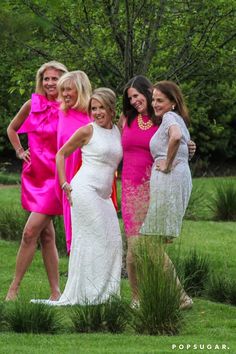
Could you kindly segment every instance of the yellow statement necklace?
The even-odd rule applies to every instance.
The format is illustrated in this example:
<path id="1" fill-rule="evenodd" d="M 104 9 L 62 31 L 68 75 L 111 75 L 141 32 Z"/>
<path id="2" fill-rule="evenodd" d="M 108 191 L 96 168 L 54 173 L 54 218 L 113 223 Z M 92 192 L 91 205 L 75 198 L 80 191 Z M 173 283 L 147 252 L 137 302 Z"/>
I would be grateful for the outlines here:
<path id="1" fill-rule="evenodd" d="M 141 130 L 147 130 L 153 126 L 153 122 L 150 119 L 146 122 L 143 121 L 142 114 L 139 113 L 138 115 L 137 122 L 138 120 L 138 125 Z"/>

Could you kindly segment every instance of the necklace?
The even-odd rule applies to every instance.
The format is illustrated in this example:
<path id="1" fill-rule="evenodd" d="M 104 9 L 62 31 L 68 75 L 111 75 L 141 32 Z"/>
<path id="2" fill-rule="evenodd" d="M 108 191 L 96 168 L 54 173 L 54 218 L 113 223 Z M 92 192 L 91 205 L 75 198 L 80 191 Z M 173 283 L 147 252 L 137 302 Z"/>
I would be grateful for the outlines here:
<path id="1" fill-rule="evenodd" d="M 137 122 L 138 120 L 138 125 L 141 130 L 147 130 L 153 126 L 153 122 L 150 119 L 146 122 L 143 121 L 142 114 L 139 113 L 138 115 Z"/>

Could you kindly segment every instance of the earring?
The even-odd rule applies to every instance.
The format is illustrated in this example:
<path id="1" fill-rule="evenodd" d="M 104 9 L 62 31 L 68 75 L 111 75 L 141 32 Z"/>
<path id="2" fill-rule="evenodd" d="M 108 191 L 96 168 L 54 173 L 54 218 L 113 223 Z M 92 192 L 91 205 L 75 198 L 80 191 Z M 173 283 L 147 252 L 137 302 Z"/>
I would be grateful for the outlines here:
<path id="1" fill-rule="evenodd" d="M 174 112 L 175 108 L 175 105 L 172 105 L 172 109 Z"/>

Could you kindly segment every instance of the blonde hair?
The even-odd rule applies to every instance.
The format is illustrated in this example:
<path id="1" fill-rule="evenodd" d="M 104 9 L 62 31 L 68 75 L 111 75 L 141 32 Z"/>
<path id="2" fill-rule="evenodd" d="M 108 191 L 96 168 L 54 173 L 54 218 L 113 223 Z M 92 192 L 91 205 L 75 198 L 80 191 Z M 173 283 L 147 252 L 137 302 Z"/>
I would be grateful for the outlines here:
<path id="1" fill-rule="evenodd" d="M 85 72 L 77 70 L 78 71 L 72 71 L 65 74 L 59 79 L 57 84 L 59 95 L 59 101 L 61 101 L 60 109 L 65 111 L 67 108 L 63 99 L 62 93 L 63 91 L 63 87 L 64 89 L 67 84 L 74 84 L 76 88 L 77 92 L 77 99 L 75 104 L 72 108 L 80 111 L 85 112 L 87 111 L 88 105 L 92 90 L 91 85 L 91 84 L 88 77 Z"/>
<path id="2" fill-rule="evenodd" d="M 115 117 L 116 105 L 116 94 L 111 89 L 103 87 L 97 89 L 95 89 L 92 94 L 89 101 L 88 110 L 89 115 L 91 115 L 91 105 L 92 99 L 94 99 L 102 103 L 107 111 L 111 111 L 113 117 L 114 115 Z"/>
<path id="3" fill-rule="evenodd" d="M 55 61 L 49 61 L 51 62 L 44 63 L 38 70 L 36 76 L 36 87 L 35 92 L 37 93 L 45 96 L 45 92 L 42 85 L 44 72 L 48 69 L 53 69 L 58 70 L 61 74 L 61 75 L 67 72 L 68 72 L 66 66 L 59 62 Z"/>

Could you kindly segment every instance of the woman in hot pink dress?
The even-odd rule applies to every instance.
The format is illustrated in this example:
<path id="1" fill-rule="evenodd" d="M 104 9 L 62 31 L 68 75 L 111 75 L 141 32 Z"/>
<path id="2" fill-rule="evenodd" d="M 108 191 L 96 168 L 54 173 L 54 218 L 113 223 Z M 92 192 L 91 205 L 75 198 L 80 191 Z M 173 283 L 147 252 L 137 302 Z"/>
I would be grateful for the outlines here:
<path id="1" fill-rule="evenodd" d="M 138 301 L 136 272 L 135 267 L 133 253 L 133 242 L 137 237 L 142 224 L 146 215 L 149 203 L 149 181 L 153 159 L 150 152 L 149 145 L 150 140 L 158 128 L 155 118 L 153 108 L 151 104 L 152 100 L 152 84 L 146 77 L 139 75 L 130 80 L 125 87 L 123 95 L 123 112 L 119 124 L 122 130 L 123 161 L 122 172 L 122 195 L 121 204 L 124 227 L 127 238 L 127 270 L 132 292 L 132 296 L 133 302 Z"/>
<path id="2" fill-rule="evenodd" d="M 57 299 L 60 294 L 59 285 L 58 262 L 58 256 L 55 241 L 55 233 L 52 221 L 52 216 L 62 214 L 61 204 L 56 196 L 55 185 L 55 157 L 57 150 L 57 138 L 58 116 L 59 104 L 57 100 L 58 93 L 56 84 L 61 75 L 67 71 L 66 67 L 60 63 L 53 61 L 41 66 L 36 75 L 36 93 L 32 95 L 32 99 L 25 103 L 10 124 L 7 130 L 8 135 L 18 157 L 23 160 L 22 181 L 22 207 L 31 213 L 24 228 L 20 247 L 17 255 L 15 275 L 7 294 L 6 300 L 14 300 L 17 295 L 21 281 L 25 273 L 32 261 L 37 245 L 38 238 L 41 242 L 42 254 L 49 281 L 51 292 L 50 298 L 53 300 Z M 24 149 L 21 144 L 19 137 L 21 133 L 26 133 L 28 137 L 28 149 Z"/>
<path id="3" fill-rule="evenodd" d="M 82 71 L 74 71 L 66 74 L 61 77 L 58 82 L 59 100 L 62 102 L 59 113 L 58 136 L 58 149 L 60 149 L 79 128 L 88 124 L 91 120 L 86 111 L 87 109 L 91 93 L 91 84 L 86 74 Z M 60 189 L 59 196 L 62 201 L 67 251 L 69 253 L 70 251 L 72 234 L 71 223 L 71 213 L 70 206 L 65 193 L 60 193 L 62 189 Z M 65 162 L 66 179 L 69 184 L 78 170 L 81 164 L 81 150 L 77 149 L 67 158 Z"/>

